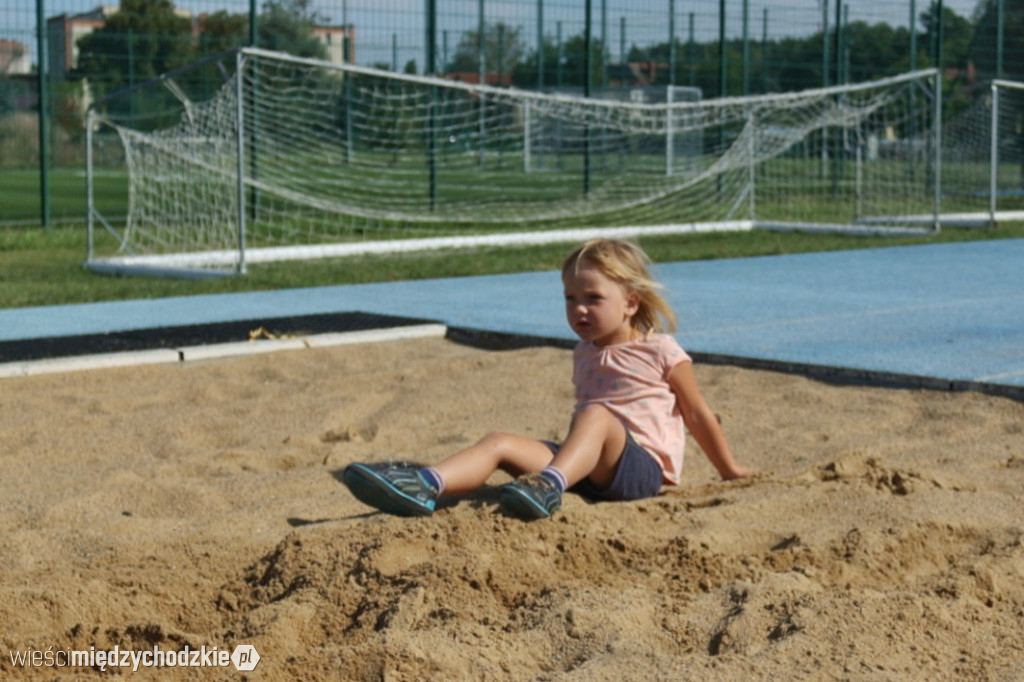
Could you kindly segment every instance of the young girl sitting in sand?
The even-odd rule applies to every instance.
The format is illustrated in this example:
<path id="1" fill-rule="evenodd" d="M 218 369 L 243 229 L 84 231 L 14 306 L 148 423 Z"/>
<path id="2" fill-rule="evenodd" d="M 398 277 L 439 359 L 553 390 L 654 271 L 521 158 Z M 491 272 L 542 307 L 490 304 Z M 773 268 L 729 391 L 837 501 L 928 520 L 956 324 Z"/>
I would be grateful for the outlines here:
<path id="1" fill-rule="evenodd" d="M 346 467 L 342 479 L 358 500 L 385 512 L 407 516 L 432 514 L 441 493 L 464 493 L 481 487 L 498 468 L 519 478 L 499 489 L 501 507 L 517 516 L 531 519 L 548 517 L 560 508 L 562 495 L 567 489 L 594 500 L 635 500 L 657 495 L 663 483 L 678 484 L 688 429 L 724 480 L 749 476 L 752 471 L 736 463 L 716 417 L 699 392 L 691 359 L 668 332 L 675 331 L 675 316 L 648 272 L 648 258 L 640 248 L 626 242 L 598 239 L 586 243 L 572 252 L 562 266 L 567 321 L 580 340 L 574 349 L 574 382 L 577 402 L 567 437 L 562 445 L 498 431 L 429 468 L 405 462 L 355 463 Z"/>

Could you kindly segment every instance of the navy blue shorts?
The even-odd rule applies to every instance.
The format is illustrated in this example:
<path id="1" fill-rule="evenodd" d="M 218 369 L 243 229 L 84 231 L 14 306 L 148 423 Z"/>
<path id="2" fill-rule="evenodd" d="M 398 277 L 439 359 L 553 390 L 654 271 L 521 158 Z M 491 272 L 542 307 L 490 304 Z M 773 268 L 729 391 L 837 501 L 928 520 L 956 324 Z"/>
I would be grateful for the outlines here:
<path id="1" fill-rule="evenodd" d="M 602 489 L 586 478 L 571 487 L 570 491 L 588 499 L 598 501 L 625 501 L 643 499 L 655 496 L 660 492 L 663 476 L 661 468 L 652 455 L 636 442 L 627 429 L 627 441 L 620 459 L 611 486 Z M 560 445 L 549 441 L 544 441 L 554 455 L 558 453 Z"/>

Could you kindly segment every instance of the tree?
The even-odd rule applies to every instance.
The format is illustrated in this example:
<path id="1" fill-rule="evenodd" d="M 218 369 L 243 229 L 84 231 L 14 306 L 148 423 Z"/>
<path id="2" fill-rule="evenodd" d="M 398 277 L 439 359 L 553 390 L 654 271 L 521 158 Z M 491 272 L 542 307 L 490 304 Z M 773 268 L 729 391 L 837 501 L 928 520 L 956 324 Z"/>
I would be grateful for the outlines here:
<path id="1" fill-rule="evenodd" d="M 857 82 L 870 80 L 882 76 L 892 76 L 907 71 L 909 67 L 909 55 L 910 33 L 906 27 L 895 28 L 887 24 L 881 23 L 872 25 L 858 21 L 845 26 L 843 32 L 848 52 L 844 67 L 847 82 Z"/>
<path id="2" fill-rule="evenodd" d="M 262 13 L 257 17 L 257 46 L 300 56 L 323 59 L 327 57 L 326 49 L 314 35 L 312 29 L 324 20 L 311 7 L 311 0 L 272 0 L 264 4 Z M 223 9 L 206 17 L 202 27 L 201 44 L 203 54 L 213 54 L 249 44 L 249 14 L 230 14 Z"/>
<path id="3" fill-rule="evenodd" d="M 187 64 L 194 58 L 190 20 L 176 14 L 171 0 L 123 0 L 119 11 L 108 18 L 104 25 L 78 41 L 79 59 L 76 75 L 89 79 L 92 90 L 98 98 L 115 91 L 136 84 Z"/>
<path id="4" fill-rule="evenodd" d="M 204 54 L 216 54 L 248 43 L 248 16 L 243 14 L 230 14 L 223 9 L 207 16 L 202 26 L 201 43 Z"/>
<path id="5" fill-rule="evenodd" d="M 561 64 L 559 64 L 559 46 L 549 40 L 544 40 L 544 83 L 546 87 L 560 85 L 564 87 L 572 87 L 581 88 L 585 86 L 585 61 L 586 53 L 585 36 L 577 35 L 564 40 L 561 46 Z M 522 87 L 534 87 L 537 82 L 537 50 L 532 50 L 529 55 L 513 68 L 513 82 Z M 599 87 L 603 84 L 602 75 L 605 67 L 604 52 L 601 41 L 592 39 L 591 44 L 591 84 L 595 87 Z"/>
<path id="6" fill-rule="evenodd" d="M 483 47 L 484 65 L 487 73 L 510 74 L 521 61 L 526 51 L 526 46 L 520 34 L 521 27 L 511 27 L 503 22 L 485 25 Z M 480 48 L 479 41 L 479 31 L 470 30 L 463 34 L 455 50 L 454 57 L 443 67 L 446 72 L 469 72 L 478 73 L 480 68 L 479 61 Z"/>
<path id="7" fill-rule="evenodd" d="M 692 85 L 699 88 L 705 96 L 716 96 L 721 92 L 720 53 L 718 41 L 692 44 L 676 43 L 676 62 L 675 85 Z M 653 62 L 657 67 L 651 70 L 654 75 L 653 85 L 663 86 L 670 84 L 670 44 L 666 41 L 641 49 L 634 45 L 627 58 L 631 62 Z M 726 94 L 734 95 L 739 94 L 742 86 L 743 53 L 741 40 L 727 40 L 725 46 L 726 60 Z M 754 62 L 755 70 L 762 65 Z M 761 76 L 753 75 L 752 81 Z"/>
<path id="8" fill-rule="evenodd" d="M 543 41 L 544 87 L 560 86 L 582 88 L 585 84 L 584 80 L 586 51 L 584 35 L 578 34 L 563 41 L 561 46 L 548 38 Z M 537 65 L 538 53 L 534 48 L 512 68 L 513 74 L 512 82 L 521 87 L 535 87 L 537 83 Z M 606 52 L 601 41 L 591 38 L 591 84 L 595 87 L 602 87 L 605 83 L 604 77 Z"/>
<path id="9" fill-rule="evenodd" d="M 1002 75 L 997 74 L 998 58 L 998 0 L 984 0 L 976 10 L 977 22 L 974 35 L 967 50 L 969 58 L 977 69 L 979 78 L 988 79 L 999 77 L 1012 80 L 1024 80 L 1024 61 L 1020 57 L 1024 52 L 1024 3 L 1004 0 L 1004 10 Z"/>
<path id="10" fill-rule="evenodd" d="M 87 79 L 94 94 L 99 98 L 187 65 L 201 57 L 248 44 L 249 16 L 242 14 L 230 14 L 222 10 L 206 17 L 199 40 L 193 37 L 191 19 L 177 15 L 171 0 L 123 0 L 120 10 L 109 18 L 102 27 L 79 40 L 80 57 L 76 75 Z M 327 58 L 326 49 L 311 31 L 320 18 L 312 8 L 312 0 L 268 0 L 258 20 L 258 40 L 260 46 L 305 57 Z M 149 125 L 165 124 L 175 107 L 170 93 L 160 88 L 150 88 L 143 92 L 111 101 L 107 107 L 111 114 L 134 116 L 151 111 L 168 111 L 165 115 L 153 119 Z M 191 97 L 205 99 L 222 79 L 216 67 L 210 65 L 176 77 L 175 82 Z"/>
<path id="11" fill-rule="evenodd" d="M 941 18 L 941 27 L 937 25 L 936 11 L 939 3 L 933 2 L 929 8 L 920 15 L 921 21 L 926 30 L 926 37 L 929 41 L 927 45 L 934 45 L 934 39 L 941 29 L 943 67 L 963 68 L 966 64 L 968 49 L 974 35 L 974 28 L 969 20 L 959 15 L 948 7 L 943 6 Z"/>
<path id="12" fill-rule="evenodd" d="M 538 60 L 538 50 L 532 50 L 525 58 L 513 67 L 512 82 L 518 86 L 530 88 L 537 86 L 538 82 L 537 66 Z M 560 73 L 558 61 L 558 45 L 546 36 L 542 44 L 544 72 L 543 77 L 543 86 L 548 87 L 559 85 L 559 77 Z"/>
<path id="13" fill-rule="evenodd" d="M 312 29 L 323 20 L 312 7 L 312 0 L 270 0 L 264 4 L 263 13 L 259 16 L 257 30 L 259 46 L 267 49 L 289 53 L 297 56 L 321 59 L 327 59 L 326 47 L 312 34 Z"/>
<path id="14" fill-rule="evenodd" d="M 0 78 L 0 117 L 6 116 L 15 110 L 14 103 L 14 99 L 15 89 L 11 80 L 7 78 Z"/>

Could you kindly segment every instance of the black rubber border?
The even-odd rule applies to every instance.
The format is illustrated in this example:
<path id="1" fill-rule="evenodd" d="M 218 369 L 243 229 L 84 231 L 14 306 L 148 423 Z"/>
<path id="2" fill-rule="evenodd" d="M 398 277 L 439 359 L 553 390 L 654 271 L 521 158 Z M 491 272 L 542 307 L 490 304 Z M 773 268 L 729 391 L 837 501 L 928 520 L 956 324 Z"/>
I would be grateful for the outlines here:
<path id="1" fill-rule="evenodd" d="M 801 375 L 835 385 L 864 386 L 904 389 L 922 389 L 952 392 L 963 392 L 972 391 L 1024 402 L 1024 387 L 975 381 L 942 379 L 925 376 L 792 362 L 770 360 L 692 351 L 688 349 L 688 353 L 696 362 L 709 364 L 724 365 Z M 487 350 L 511 350 L 535 347 L 571 348 L 576 345 L 574 340 L 492 332 L 450 326 L 445 337 L 456 342 Z"/>

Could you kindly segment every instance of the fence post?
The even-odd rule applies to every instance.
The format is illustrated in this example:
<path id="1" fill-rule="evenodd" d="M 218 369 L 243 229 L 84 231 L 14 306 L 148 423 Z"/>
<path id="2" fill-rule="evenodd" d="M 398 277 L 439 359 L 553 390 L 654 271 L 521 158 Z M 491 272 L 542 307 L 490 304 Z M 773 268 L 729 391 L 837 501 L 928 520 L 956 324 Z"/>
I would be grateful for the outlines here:
<path id="1" fill-rule="evenodd" d="M 49 98 L 47 40 L 47 24 L 45 16 L 44 0 L 36 0 L 37 18 L 38 106 L 38 134 L 39 156 L 40 188 L 41 221 L 44 228 L 49 228 L 51 220 L 49 169 L 49 115 L 50 111 Z"/>
<path id="2" fill-rule="evenodd" d="M 996 56 L 996 78 L 1001 80 L 1004 76 L 1004 62 L 1005 36 L 1005 7 L 1004 0 L 997 0 L 997 33 Z"/>
<path id="3" fill-rule="evenodd" d="M 670 89 L 676 84 L 677 54 L 675 27 L 675 0 L 669 0 L 668 9 L 668 30 L 669 52 L 669 80 L 668 84 Z"/>
<path id="4" fill-rule="evenodd" d="M 993 82 L 990 87 L 992 100 L 990 119 L 990 161 L 989 176 L 990 180 L 989 187 L 989 220 L 990 226 L 996 226 L 996 200 L 998 188 L 997 180 L 998 176 L 999 151 L 998 145 L 999 111 L 999 91 L 997 83 Z"/>
<path id="5" fill-rule="evenodd" d="M 436 117 L 437 87 L 431 84 L 427 128 L 427 156 L 429 183 L 429 197 L 431 210 L 436 209 L 437 195 L 436 138 Z M 437 0 L 427 0 L 426 33 L 425 76 L 436 76 Z"/>
<path id="6" fill-rule="evenodd" d="M 592 82 L 592 68 L 593 64 L 592 53 L 592 0 L 585 1 L 584 54 L 584 98 L 588 100 L 591 96 Z M 584 127 L 583 192 L 584 197 L 589 196 L 590 188 L 591 136 L 589 121 L 584 120 Z"/>
<path id="7" fill-rule="evenodd" d="M 245 274 L 246 270 L 245 256 L 246 242 L 246 212 L 245 172 L 244 85 L 243 70 L 245 66 L 245 55 L 243 50 L 238 50 L 236 54 L 236 76 L 235 81 L 236 115 L 236 173 L 237 177 L 236 192 L 238 229 L 237 242 L 239 254 L 236 269 L 236 274 Z"/>
<path id="8" fill-rule="evenodd" d="M 86 173 L 87 229 L 87 256 L 86 261 L 91 263 L 94 259 L 94 214 L 95 210 L 94 193 L 93 129 L 95 122 L 95 112 L 91 106 L 87 109 L 85 122 L 86 144 Z"/>
<path id="9" fill-rule="evenodd" d="M 541 91 L 544 87 L 544 68 L 545 62 L 544 58 L 543 11 L 543 0 L 537 0 L 537 88 Z"/>
<path id="10" fill-rule="evenodd" d="M 934 232 L 938 233 L 941 229 L 941 209 L 942 191 L 941 187 L 942 169 L 942 144 L 943 76 L 941 67 L 936 69 L 935 82 L 933 138 L 934 154 L 934 162 L 933 226 Z M 941 0 L 938 1 L 941 9 Z"/>
<path id="11" fill-rule="evenodd" d="M 257 6 L 257 0 L 250 0 L 249 5 L 249 46 L 256 47 L 258 40 L 258 30 L 257 23 L 258 19 Z"/>

